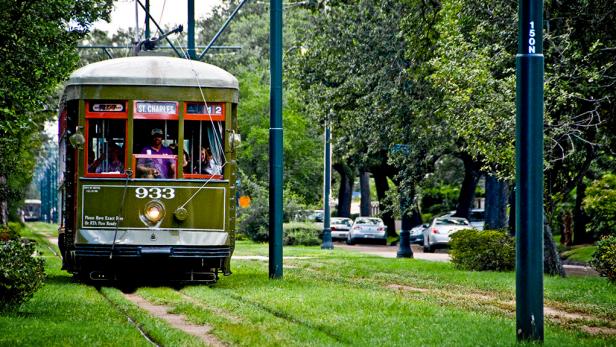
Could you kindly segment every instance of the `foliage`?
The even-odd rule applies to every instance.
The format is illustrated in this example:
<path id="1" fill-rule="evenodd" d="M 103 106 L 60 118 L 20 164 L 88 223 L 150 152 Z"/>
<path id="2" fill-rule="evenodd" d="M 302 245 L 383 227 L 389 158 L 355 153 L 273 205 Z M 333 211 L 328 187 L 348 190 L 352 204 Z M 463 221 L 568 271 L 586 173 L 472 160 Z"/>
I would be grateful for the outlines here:
<path id="1" fill-rule="evenodd" d="M 0 14 L 0 75 L 4 77 L 0 81 L 0 207 L 5 200 L 11 207 L 23 199 L 23 193 L 31 179 L 37 151 L 42 142 L 44 121 L 51 119 L 58 101 L 50 101 L 58 85 L 77 65 L 78 56 L 75 47 L 76 42 L 87 32 L 87 28 L 97 19 L 107 19 L 112 2 L 108 0 L 95 0 L 73 1 L 59 0 L 43 1 L 39 0 L 27 1 L 8 0 L 3 2 Z"/>
<path id="2" fill-rule="evenodd" d="M 44 270 L 44 260 L 33 256 L 35 249 L 34 243 L 20 240 L 10 240 L 8 241 L 0 241 L 0 311 L 13 309 L 30 299 L 33 295 L 42 285 L 45 277 Z"/>
<path id="3" fill-rule="evenodd" d="M 240 102 L 238 108 L 238 124 L 242 139 L 242 144 L 238 151 L 238 165 L 245 173 L 263 184 L 267 184 L 269 173 L 269 119 L 270 112 L 269 97 L 270 93 L 269 66 L 269 6 L 262 3 L 252 3 L 243 7 L 233 21 L 225 30 L 216 43 L 218 45 L 241 45 L 241 50 L 230 54 L 212 52 L 205 57 L 207 62 L 222 67 L 236 76 L 240 84 Z M 300 91 L 291 83 L 285 82 L 283 108 L 283 121 L 284 131 L 283 142 L 284 160 L 283 177 L 286 188 L 310 204 L 317 204 L 321 198 L 321 189 L 315 189 L 322 185 L 322 130 L 320 124 L 312 120 L 306 106 L 301 100 Z M 300 6 L 284 12 L 284 52 L 299 52 L 295 37 L 297 32 L 303 30 L 308 12 Z M 203 29 L 200 39 L 204 45 L 211 39 L 204 34 L 216 32 L 223 22 L 236 7 L 239 1 L 229 1 L 218 6 L 210 17 L 200 22 Z"/>
<path id="4" fill-rule="evenodd" d="M 448 185 L 442 185 L 435 187 L 427 187 L 420 190 L 422 213 L 428 213 L 434 215 L 436 215 L 450 211 L 455 209 L 457 199 L 460 191 L 459 187 Z"/>
<path id="5" fill-rule="evenodd" d="M 601 276 L 607 277 L 609 281 L 616 284 L 616 236 L 608 236 L 610 237 L 605 237 L 597 243 L 597 248 L 592 257 L 591 266 L 599 272 Z"/>
<path id="6" fill-rule="evenodd" d="M 595 181 L 587 188 L 586 195 L 583 204 L 584 208 L 590 219 L 587 230 L 596 235 L 609 235 L 616 236 L 616 174 L 611 173 L 605 175 L 600 179 Z"/>
<path id="7" fill-rule="evenodd" d="M 267 188 L 253 177 L 248 177 L 240 170 L 240 177 L 241 181 L 240 194 L 250 196 L 251 200 L 250 206 L 246 208 L 240 208 L 238 219 L 238 232 L 247 236 L 252 240 L 256 242 L 267 242 L 269 238 L 269 196 Z M 283 193 L 283 222 L 288 222 L 302 210 L 306 209 L 301 196 L 292 192 L 290 189 L 285 189 Z"/>
<path id="8" fill-rule="evenodd" d="M 319 238 L 319 235 L 322 231 L 318 224 L 312 223 L 304 223 L 292 222 L 287 224 L 284 224 L 283 229 L 284 233 L 283 242 L 284 245 L 293 245 L 314 246 L 322 244 Z"/>
<path id="9" fill-rule="evenodd" d="M 514 269 L 515 265 L 515 240 L 504 231 L 494 230 L 487 230 L 481 231 L 473 229 L 465 229 L 452 234 L 450 244 L 451 248 L 450 253 L 454 266 L 461 269 L 479 271 L 510 271 Z"/>
<path id="10" fill-rule="evenodd" d="M 23 226 L 19 223 L 15 222 L 10 222 L 6 224 L 8 225 L 0 226 L 0 242 L 11 240 L 18 240 L 20 237 L 20 230 L 21 230 Z"/>

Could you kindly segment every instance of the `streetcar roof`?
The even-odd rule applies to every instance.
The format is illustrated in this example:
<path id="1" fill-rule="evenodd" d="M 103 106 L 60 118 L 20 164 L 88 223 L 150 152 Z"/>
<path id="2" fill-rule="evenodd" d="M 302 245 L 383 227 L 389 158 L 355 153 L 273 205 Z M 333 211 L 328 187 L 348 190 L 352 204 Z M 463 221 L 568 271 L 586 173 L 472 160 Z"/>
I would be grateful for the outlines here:
<path id="1" fill-rule="evenodd" d="M 87 65 L 72 73 L 67 85 L 122 85 L 192 87 L 240 89 L 238 80 L 230 73 L 216 66 L 202 62 L 178 58 L 154 56 L 143 56 L 111 59 Z"/>

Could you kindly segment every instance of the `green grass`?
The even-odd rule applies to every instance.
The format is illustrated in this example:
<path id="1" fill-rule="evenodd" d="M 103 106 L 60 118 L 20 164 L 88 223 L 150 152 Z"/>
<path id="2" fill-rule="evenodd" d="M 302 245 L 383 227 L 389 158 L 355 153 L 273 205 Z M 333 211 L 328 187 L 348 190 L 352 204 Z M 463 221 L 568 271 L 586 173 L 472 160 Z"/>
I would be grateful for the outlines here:
<path id="1" fill-rule="evenodd" d="M 562 257 L 568 260 L 580 263 L 589 263 L 592 258 L 592 255 L 596 249 L 596 246 L 592 245 L 581 245 L 579 246 L 574 246 L 563 252 L 561 254 Z"/>
<path id="2" fill-rule="evenodd" d="M 69 274 L 60 270 L 61 262 L 57 255 L 59 251 L 56 246 L 49 243 L 48 238 L 57 236 L 57 226 L 43 223 L 31 223 L 21 231 L 22 237 L 37 240 L 37 250 L 45 260 L 47 277 L 44 286 L 27 302 L 16 311 L 0 313 L 0 346 L 151 346 L 133 324 L 129 322 L 126 313 L 134 320 L 158 343 L 165 346 L 203 346 L 201 342 L 194 337 L 170 327 L 165 323 L 152 318 L 121 297 L 121 291 L 113 288 L 103 288 L 101 293 L 91 286 L 75 283 Z"/>
<path id="3" fill-rule="evenodd" d="M 163 304 L 195 323 L 207 324 L 213 328 L 211 333 L 228 345 L 249 346 L 376 346 L 442 346 L 515 345 L 515 273 L 475 272 L 455 270 L 451 264 L 408 259 L 388 259 L 337 249 L 331 250 L 300 246 L 284 248 L 284 279 L 269 280 L 267 261 L 234 258 L 232 262 L 233 275 L 223 278 L 214 286 L 187 286 L 178 291 L 167 287 L 140 287 L 135 293 L 154 303 Z M 165 346 L 193 346 L 201 342 L 154 318 L 124 299 L 118 289 L 102 288 L 103 296 L 91 287 L 71 283 L 67 275 L 58 271 L 59 260 L 46 254 L 51 281 L 22 310 L 19 316 L 0 316 L 0 331 L 9 331 L 9 335 L 0 334 L 0 345 L 35 345 L 42 344 L 71 345 L 143 345 L 145 340 L 126 322 L 125 313 L 132 317 L 155 340 Z M 545 277 L 545 305 L 558 309 L 591 316 L 592 320 L 546 321 L 545 344 L 551 346 L 603 346 L 616 344 L 616 336 L 592 336 L 582 331 L 582 325 L 616 328 L 616 287 L 600 277 L 581 277 L 567 278 Z M 235 255 L 268 256 L 268 245 L 239 241 Z M 37 230 L 32 236 L 44 239 L 46 231 Z"/>

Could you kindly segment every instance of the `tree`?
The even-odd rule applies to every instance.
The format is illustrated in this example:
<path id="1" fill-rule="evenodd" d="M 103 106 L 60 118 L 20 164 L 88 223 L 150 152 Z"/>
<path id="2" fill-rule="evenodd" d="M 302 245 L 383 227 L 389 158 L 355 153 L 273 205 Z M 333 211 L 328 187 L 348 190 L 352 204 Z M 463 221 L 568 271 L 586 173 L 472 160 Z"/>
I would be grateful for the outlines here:
<path id="1" fill-rule="evenodd" d="M 19 202 L 32 175 L 35 154 L 41 142 L 40 135 L 44 121 L 51 118 L 55 109 L 47 104 L 47 97 L 53 94 L 59 83 L 66 78 L 77 65 L 78 57 L 75 47 L 76 42 L 86 33 L 89 26 L 97 19 L 108 19 L 111 4 L 110 0 L 65 1 L 65 0 L 35 1 L 5 0 L 0 11 L 0 57 L 0 73 L 3 77 L 0 81 L 0 204 L 2 210 L 0 223 L 6 223 L 6 208 Z"/>

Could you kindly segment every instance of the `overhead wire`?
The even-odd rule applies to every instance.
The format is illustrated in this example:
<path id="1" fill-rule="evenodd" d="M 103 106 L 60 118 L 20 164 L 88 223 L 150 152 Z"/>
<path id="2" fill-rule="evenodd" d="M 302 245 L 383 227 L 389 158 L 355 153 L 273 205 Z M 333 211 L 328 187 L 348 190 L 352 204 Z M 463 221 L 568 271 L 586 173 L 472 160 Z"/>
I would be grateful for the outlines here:
<path id="1" fill-rule="evenodd" d="M 194 67 L 194 61 L 190 57 L 187 51 L 180 45 L 179 45 L 184 57 L 190 61 L 190 64 L 193 75 L 200 92 L 201 97 L 211 125 L 213 129 L 214 143 L 217 148 L 222 155 L 222 162 L 220 166 L 221 173 L 223 172 L 224 168 L 228 163 L 222 142 L 222 138 L 224 134 L 222 127 L 221 122 L 214 122 L 212 118 L 212 113 L 209 107 L 197 72 Z M 214 178 L 210 176 L 197 191 L 190 196 L 179 208 L 183 208 L 187 204 Z M 176 43 L 180 41 L 176 38 Z"/>

